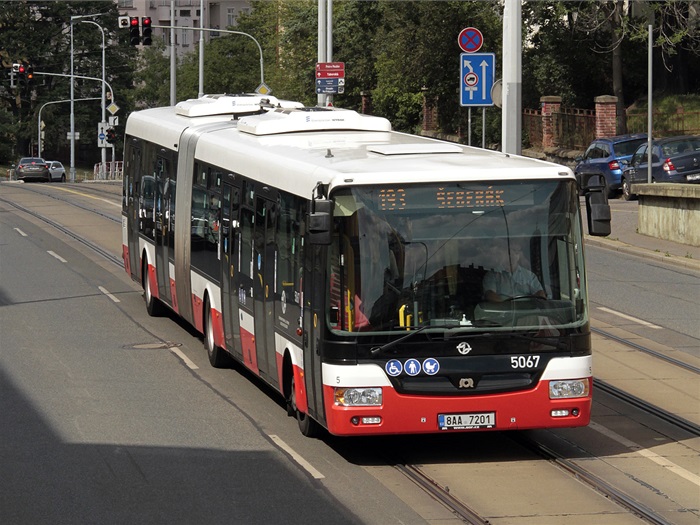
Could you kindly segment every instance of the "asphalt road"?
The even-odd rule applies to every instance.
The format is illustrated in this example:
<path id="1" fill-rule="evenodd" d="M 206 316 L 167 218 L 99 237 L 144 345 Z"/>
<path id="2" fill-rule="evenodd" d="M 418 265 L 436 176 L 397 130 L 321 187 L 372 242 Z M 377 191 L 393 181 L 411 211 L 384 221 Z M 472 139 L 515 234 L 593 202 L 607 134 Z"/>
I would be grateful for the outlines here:
<path id="1" fill-rule="evenodd" d="M 695 259 L 689 259 L 684 255 L 697 253 L 698 248 L 676 243 L 670 243 L 637 234 L 637 202 L 613 200 L 611 204 L 612 212 L 612 232 L 605 244 L 589 242 L 586 248 L 588 282 L 591 317 L 598 318 L 700 358 L 700 270 L 700 265 L 692 265 Z M 620 251 L 620 244 L 634 248 L 625 253 Z M 587 241 L 598 241 L 589 237 Z"/>

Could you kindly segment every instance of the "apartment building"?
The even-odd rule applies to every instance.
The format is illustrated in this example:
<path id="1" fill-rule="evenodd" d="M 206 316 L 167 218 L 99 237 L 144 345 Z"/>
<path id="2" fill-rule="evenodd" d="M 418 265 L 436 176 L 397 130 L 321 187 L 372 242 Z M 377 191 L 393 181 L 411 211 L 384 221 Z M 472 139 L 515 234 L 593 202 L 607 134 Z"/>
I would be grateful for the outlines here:
<path id="1" fill-rule="evenodd" d="M 199 39 L 203 37 L 206 41 L 218 37 L 222 33 L 194 31 L 186 28 L 197 28 L 224 29 L 236 26 L 239 16 L 251 10 L 249 0 L 220 0 L 216 1 L 204 0 L 117 0 L 120 15 L 144 17 L 151 16 L 153 26 L 173 26 L 177 55 L 181 56 L 197 49 Z M 161 39 L 168 45 L 170 41 L 170 29 L 153 28 L 153 40 Z M 174 8 L 174 18 L 171 17 L 171 8 Z"/>

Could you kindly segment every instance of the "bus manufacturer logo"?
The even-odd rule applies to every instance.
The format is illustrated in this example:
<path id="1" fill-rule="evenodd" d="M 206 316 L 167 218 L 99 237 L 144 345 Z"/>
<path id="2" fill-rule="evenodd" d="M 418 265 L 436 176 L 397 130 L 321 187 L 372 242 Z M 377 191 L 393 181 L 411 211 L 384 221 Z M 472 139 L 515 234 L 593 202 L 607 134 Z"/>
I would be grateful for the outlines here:
<path id="1" fill-rule="evenodd" d="M 463 389 L 470 388 L 474 388 L 474 382 L 472 378 L 461 378 L 459 382 L 458 388 Z"/>
<path id="2" fill-rule="evenodd" d="M 472 349 L 472 347 L 466 342 L 461 342 L 456 347 L 458 352 L 463 355 L 467 355 Z"/>

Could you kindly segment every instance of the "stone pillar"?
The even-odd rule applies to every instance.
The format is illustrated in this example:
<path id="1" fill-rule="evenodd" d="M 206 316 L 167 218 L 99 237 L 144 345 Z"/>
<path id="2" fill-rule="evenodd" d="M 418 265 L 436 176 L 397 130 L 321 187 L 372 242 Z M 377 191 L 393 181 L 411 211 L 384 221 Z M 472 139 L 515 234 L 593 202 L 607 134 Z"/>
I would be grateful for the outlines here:
<path id="1" fill-rule="evenodd" d="M 371 91 L 361 91 L 361 114 L 372 114 L 371 101 Z"/>
<path id="2" fill-rule="evenodd" d="M 595 105 L 596 123 L 595 138 L 614 136 L 617 134 L 617 111 L 616 106 L 618 98 L 614 96 L 607 95 L 599 96 L 594 99 Z"/>
<path id="3" fill-rule="evenodd" d="M 428 98 L 428 89 L 425 87 L 422 88 L 423 98 L 423 106 L 422 111 L 423 115 L 422 124 L 422 132 L 428 132 L 437 131 L 438 125 L 437 101 L 435 97 Z"/>
<path id="4" fill-rule="evenodd" d="M 553 114 L 559 112 L 561 105 L 561 96 L 544 96 L 540 98 L 541 106 L 542 130 L 542 147 L 546 148 L 555 146 L 557 137 L 556 138 L 557 131 L 554 122 L 554 118 Z"/>

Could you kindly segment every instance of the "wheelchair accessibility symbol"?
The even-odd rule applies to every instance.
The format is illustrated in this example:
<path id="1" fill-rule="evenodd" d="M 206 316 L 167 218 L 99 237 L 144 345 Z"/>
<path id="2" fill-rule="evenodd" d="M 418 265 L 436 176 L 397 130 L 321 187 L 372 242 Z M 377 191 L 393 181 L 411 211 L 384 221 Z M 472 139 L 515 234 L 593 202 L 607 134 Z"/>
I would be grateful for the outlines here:
<path id="1" fill-rule="evenodd" d="M 403 369 L 402 363 L 399 360 L 393 359 L 386 363 L 385 368 L 386 373 L 390 376 L 395 377 L 399 376 L 402 373 Z"/>

